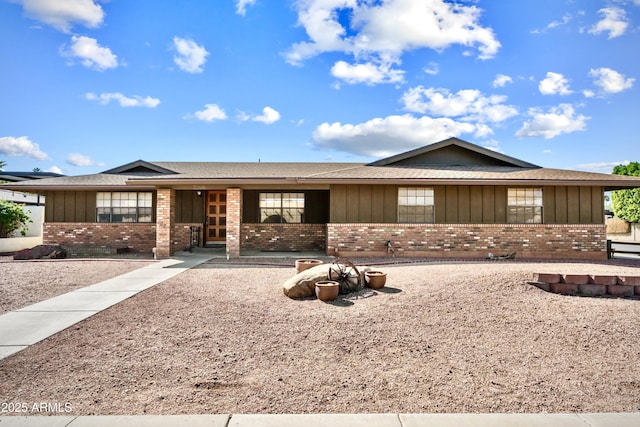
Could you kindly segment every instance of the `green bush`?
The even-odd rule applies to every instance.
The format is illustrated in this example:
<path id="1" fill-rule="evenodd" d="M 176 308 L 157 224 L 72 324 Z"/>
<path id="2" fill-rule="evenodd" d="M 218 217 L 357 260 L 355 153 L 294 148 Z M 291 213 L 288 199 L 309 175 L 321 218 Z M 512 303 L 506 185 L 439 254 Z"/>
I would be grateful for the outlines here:
<path id="1" fill-rule="evenodd" d="M 30 211 L 23 211 L 23 205 L 10 201 L 4 200 L 0 200 L 0 238 L 6 238 L 10 236 L 10 234 L 19 229 L 21 229 L 21 233 L 24 237 L 28 228 L 27 223 L 31 222 L 29 215 Z"/>
<path id="2" fill-rule="evenodd" d="M 612 203 L 615 216 L 632 223 L 636 223 L 640 222 L 640 188 L 633 189 L 612 191 Z M 640 163 L 636 162 L 632 162 L 627 165 L 617 165 L 614 169 L 612 174 L 632 176 L 640 176 Z"/>

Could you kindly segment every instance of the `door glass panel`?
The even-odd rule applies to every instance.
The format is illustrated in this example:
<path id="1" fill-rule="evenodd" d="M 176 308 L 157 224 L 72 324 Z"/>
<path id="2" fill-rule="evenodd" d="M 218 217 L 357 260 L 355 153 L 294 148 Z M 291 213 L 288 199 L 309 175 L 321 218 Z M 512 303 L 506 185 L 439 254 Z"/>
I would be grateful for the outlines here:
<path id="1" fill-rule="evenodd" d="M 209 207 L 209 214 L 216 214 L 217 212 L 217 206 L 213 205 L 212 205 L 210 206 Z"/>

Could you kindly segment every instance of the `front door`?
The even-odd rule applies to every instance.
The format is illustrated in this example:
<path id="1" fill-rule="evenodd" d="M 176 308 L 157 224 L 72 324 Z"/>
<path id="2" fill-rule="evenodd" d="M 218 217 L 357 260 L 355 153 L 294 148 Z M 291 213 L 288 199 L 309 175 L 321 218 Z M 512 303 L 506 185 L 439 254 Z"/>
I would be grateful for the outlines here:
<path id="1" fill-rule="evenodd" d="M 207 192 L 206 217 L 206 231 L 205 236 L 206 242 L 222 242 L 226 241 L 226 190 L 212 190 Z"/>

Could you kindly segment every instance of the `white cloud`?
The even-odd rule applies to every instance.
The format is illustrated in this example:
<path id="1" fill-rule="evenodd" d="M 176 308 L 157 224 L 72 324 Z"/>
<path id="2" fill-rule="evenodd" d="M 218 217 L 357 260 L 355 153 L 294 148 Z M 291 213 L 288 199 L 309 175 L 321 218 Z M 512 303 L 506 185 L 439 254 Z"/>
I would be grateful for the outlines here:
<path id="1" fill-rule="evenodd" d="M 76 153 L 71 153 L 66 157 L 66 162 L 74 166 L 86 166 L 103 165 L 103 163 L 96 162 L 88 156 L 82 154 Z"/>
<path id="2" fill-rule="evenodd" d="M 426 88 L 419 86 L 407 90 L 403 95 L 402 100 L 405 110 L 420 113 L 426 113 L 438 116 L 457 117 L 464 121 L 493 122 L 500 122 L 518 114 L 516 107 L 503 104 L 507 100 L 507 96 L 495 95 L 485 96 L 478 90 L 471 89 L 461 90 L 456 93 L 452 93 L 446 89 L 438 88 Z"/>
<path id="3" fill-rule="evenodd" d="M 602 173 L 611 173 L 615 167 L 622 164 L 627 166 L 630 162 L 627 160 L 620 162 L 600 162 L 581 164 L 574 167 L 575 169 L 595 172 Z"/>
<path id="4" fill-rule="evenodd" d="M 399 83 L 403 81 L 404 77 L 404 71 L 390 68 L 394 65 L 390 63 L 382 64 L 376 64 L 372 62 L 351 65 L 343 61 L 337 61 L 331 69 L 331 74 L 335 77 L 345 81 L 350 84 L 354 84 L 363 83 L 369 85 L 384 83 Z"/>
<path id="5" fill-rule="evenodd" d="M 430 62 L 428 66 L 424 68 L 424 72 L 427 74 L 431 75 L 435 75 L 439 74 L 439 64 L 434 62 Z"/>
<path id="6" fill-rule="evenodd" d="M 383 64 L 398 60 L 405 51 L 426 48 L 441 51 L 455 44 L 471 48 L 476 48 L 481 59 L 494 57 L 501 46 L 492 29 L 479 24 L 481 10 L 473 5 L 468 6 L 443 0 L 390 0 L 384 1 L 330 0 L 305 0 L 296 2 L 298 17 L 298 25 L 304 27 L 309 40 L 293 44 L 285 56 L 290 64 L 299 65 L 307 59 L 326 52 L 341 52 L 352 55 L 357 59 L 374 59 L 374 62 Z"/>
<path id="7" fill-rule="evenodd" d="M 263 108 L 263 114 L 252 118 L 253 121 L 260 122 L 268 125 L 277 122 L 281 117 L 279 112 L 272 108 L 268 106 Z"/>
<path id="8" fill-rule="evenodd" d="M 618 93 L 631 88 L 635 80 L 634 78 L 628 78 L 614 70 L 604 67 L 596 69 L 590 69 L 589 75 L 595 79 L 594 83 L 601 88 L 602 92 L 609 94 Z"/>
<path id="9" fill-rule="evenodd" d="M 194 117 L 199 120 L 208 122 L 212 122 L 216 120 L 223 120 L 227 119 L 227 116 L 223 109 L 216 104 L 206 104 L 204 110 L 198 111 L 193 114 Z M 188 115 L 187 118 L 192 116 Z"/>
<path id="10" fill-rule="evenodd" d="M 611 7 L 603 8 L 598 11 L 598 13 L 605 16 L 600 21 L 589 29 L 589 33 L 595 34 L 599 34 L 603 32 L 609 32 L 608 38 L 611 39 L 623 35 L 628 27 L 629 24 L 627 19 L 625 10 L 619 7 L 613 6 Z"/>
<path id="11" fill-rule="evenodd" d="M 236 115 L 236 120 L 240 122 L 252 121 L 259 122 L 269 125 L 274 123 L 280 120 L 281 116 L 279 112 L 271 107 L 267 106 L 263 108 L 263 115 L 251 115 L 243 111 L 239 111 Z"/>
<path id="12" fill-rule="evenodd" d="M 203 68 L 206 61 L 206 58 L 209 54 L 204 47 L 197 44 L 192 40 L 178 37 L 176 36 L 173 40 L 174 45 L 173 46 L 177 53 L 174 57 L 174 62 L 182 70 L 189 73 L 199 73 L 203 72 Z"/>
<path id="13" fill-rule="evenodd" d="M 583 115 L 576 115 L 574 108 L 571 104 L 560 104 L 559 106 L 550 108 L 546 113 L 539 108 L 533 108 L 529 110 L 529 114 L 532 118 L 532 120 L 525 122 L 521 128 L 516 133 L 516 137 L 520 138 L 529 137 L 542 137 L 546 139 L 550 139 L 562 134 L 565 134 L 586 129 L 586 121 L 590 118 Z"/>
<path id="14" fill-rule="evenodd" d="M 50 157 L 41 150 L 38 144 L 31 141 L 27 136 L 16 137 L 12 137 L 0 137 L 0 154 L 2 154 L 13 157 L 20 156 L 25 156 L 37 159 L 38 160 L 46 160 Z"/>
<path id="15" fill-rule="evenodd" d="M 45 168 L 45 172 L 50 172 L 59 174 L 63 174 L 63 173 L 62 169 L 56 166 L 52 166 L 46 169 Z"/>
<path id="16" fill-rule="evenodd" d="M 64 46 L 61 50 L 62 55 L 73 58 L 79 58 L 85 67 L 95 69 L 99 71 L 103 71 L 107 69 L 116 68 L 118 64 L 117 56 L 111 52 L 109 48 L 100 46 L 95 39 L 84 36 L 72 36 L 71 41 L 71 47 L 67 50 Z"/>
<path id="17" fill-rule="evenodd" d="M 569 88 L 569 81 L 562 74 L 553 72 L 547 72 L 546 78 L 539 82 L 539 91 L 544 95 L 567 95 L 573 93 Z"/>
<path id="18" fill-rule="evenodd" d="M 492 84 L 494 88 L 503 87 L 508 83 L 513 83 L 513 79 L 510 76 L 502 74 L 498 74 L 494 80 Z"/>
<path id="19" fill-rule="evenodd" d="M 148 96 L 144 98 L 139 96 L 128 97 L 120 93 L 103 93 L 99 95 L 90 92 L 85 95 L 86 99 L 96 101 L 101 104 L 106 105 L 112 100 L 117 101 L 121 107 L 140 107 L 155 108 L 160 104 L 160 100 L 156 98 L 152 98 Z"/>
<path id="20" fill-rule="evenodd" d="M 255 0 L 235 0 L 236 2 L 236 13 L 240 15 L 244 16 L 246 12 L 246 7 L 249 5 L 253 5 L 255 4 Z"/>
<path id="21" fill-rule="evenodd" d="M 562 18 L 562 20 L 556 20 L 551 22 L 545 27 L 542 30 L 538 29 L 531 31 L 532 33 L 537 34 L 545 33 L 547 30 L 555 28 L 564 25 L 568 24 L 571 21 L 572 17 L 570 14 L 565 14 Z"/>
<path id="22" fill-rule="evenodd" d="M 104 12 L 99 4 L 91 0 L 10 0 L 22 5 L 27 16 L 50 25 L 59 30 L 68 33 L 75 22 L 89 28 L 96 28 L 103 22 L 104 16 Z"/>
<path id="23" fill-rule="evenodd" d="M 359 155 L 378 157 L 384 157 L 451 137 L 456 137 L 466 133 L 471 134 L 477 131 L 478 127 L 470 123 L 461 122 L 448 118 L 433 118 L 425 116 L 418 118 L 408 114 L 373 119 L 366 122 L 357 124 L 323 123 L 316 128 L 312 136 L 315 146 L 320 149 L 343 151 Z"/>

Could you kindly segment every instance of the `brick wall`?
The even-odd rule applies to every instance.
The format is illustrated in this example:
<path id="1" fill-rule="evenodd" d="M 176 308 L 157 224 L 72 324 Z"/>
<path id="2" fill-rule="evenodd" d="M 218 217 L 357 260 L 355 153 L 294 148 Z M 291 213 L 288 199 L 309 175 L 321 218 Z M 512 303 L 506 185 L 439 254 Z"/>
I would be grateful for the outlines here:
<path id="1" fill-rule="evenodd" d="M 241 227 L 241 236 L 242 250 L 290 251 L 323 250 L 326 246 L 326 226 L 323 224 L 274 224 L 262 223 L 250 224 L 244 223 Z"/>
<path id="2" fill-rule="evenodd" d="M 151 223 L 45 223 L 43 229 L 43 244 L 58 244 L 65 248 L 71 256 L 106 254 L 114 254 L 119 248 L 127 248 L 132 252 L 151 254 L 151 250 L 155 246 L 156 232 L 156 224 Z"/>
<path id="3" fill-rule="evenodd" d="M 241 236 L 242 202 L 242 189 L 238 188 L 227 188 L 227 195 L 226 232 L 226 239 L 227 253 L 232 257 L 239 257 L 241 248 Z"/>
<path id="4" fill-rule="evenodd" d="M 190 226 L 200 227 L 200 246 L 204 245 L 203 244 L 203 225 L 200 223 L 179 223 L 173 225 L 173 232 L 172 236 L 173 240 L 172 245 L 172 253 L 185 250 L 189 248 L 190 240 Z"/>
<path id="5" fill-rule="evenodd" d="M 516 252 L 518 258 L 606 259 L 606 230 L 603 224 L 575 225 L 526 224 L 355 224 L 327 224 L 327 254 L 344 256 L 387 255 L 385 243 L 390 240 L 396 256 L 416 256 L 458 258 L 484 258 L 490 253 L 497 255 Z"/>
<path id="6" fill-rule="evenodd" d="M 157 225 L 156 232 L 156 239 L 157 255 L 160 257 L 167 257 L 173 254 L 175 247 L 173 237 L 175 218 L 175 203 L 176 197 L 175 190 L 171 189 L 157 189 L 156 221 Z"/>

